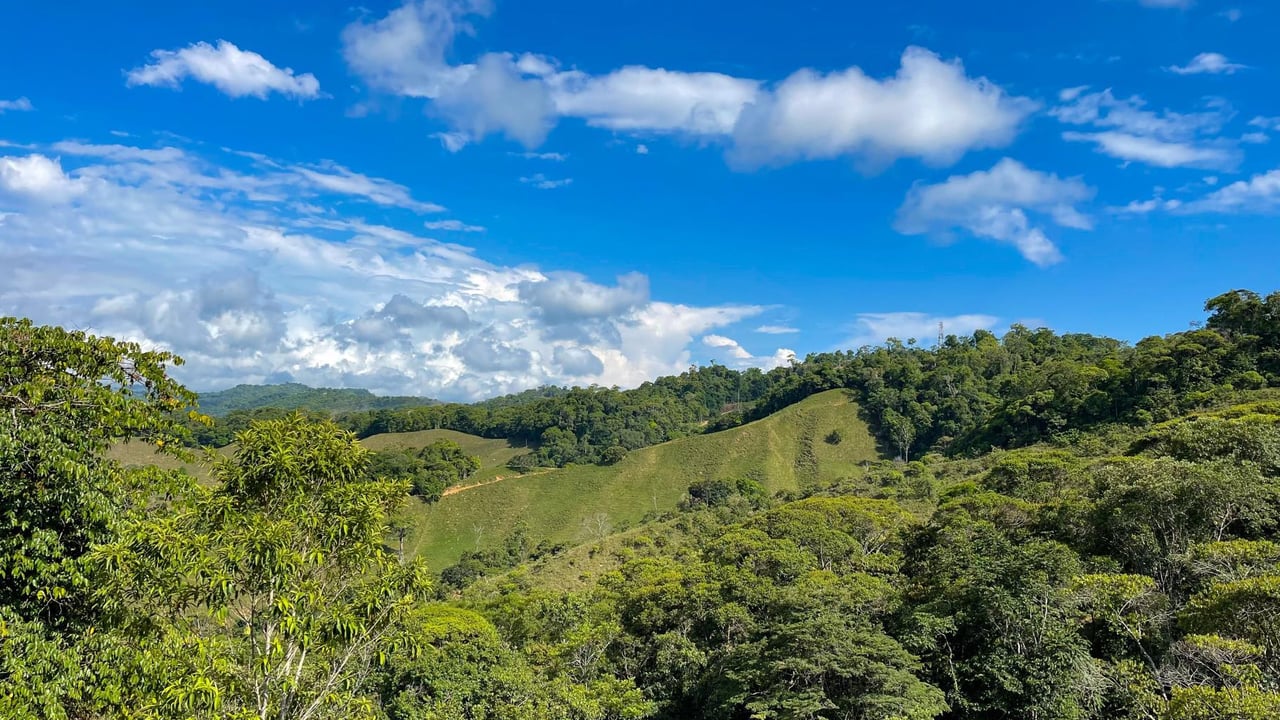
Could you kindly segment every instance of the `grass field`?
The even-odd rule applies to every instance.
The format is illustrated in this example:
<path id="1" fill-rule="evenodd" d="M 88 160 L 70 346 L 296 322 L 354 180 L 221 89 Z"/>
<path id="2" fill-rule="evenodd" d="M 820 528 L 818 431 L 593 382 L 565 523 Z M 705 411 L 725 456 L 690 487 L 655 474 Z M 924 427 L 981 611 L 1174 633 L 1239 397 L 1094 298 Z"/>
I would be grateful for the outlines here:
<path id="1" fill-rule="evenodd" d="M 458 444 L 466 454 L 480 457 L 482 468 L 468 480 L 467 484 L 478 484 L 492 481 L 496 478 L 518 475 L 505 467 L 507 462 L 516 456 L 528 452 L 527 448 L 510 444 L 506 439 L 489 439 L 450 430 L 441 429 L 402 433 L 390 433 L 375 435 L 361 440 L 361 444 L 371 450 L 385 450 L 395 448 L 419 449 L 439 440 L 450 440 Z"/>
<path id="2" fill-rule="evenodd" d="M 137 466 L 152 465 L 167 469 L 184 469 L 202 482 L 207 483 L 211 481 L 209 469 L 201 460 L 201 451 L 194 451 L 196 461 L 188 463 L 168 455 L 157 453 L 155 446 L 149 443 L 137 441 L 133 442 L 118 443 L 112 446 L 107 455 L 127 466 Z M 214 451 L 219 454 L 228 455 L 234 452 L 234 444 Z"/>
<path id="3" fill-rule="evenodd" d="M 418 528 L 408 545 L 437 569 L 455 561 L 462 552 L 498 543 L 523 520 L 532 538 L 560 542 L 579 542 L 640 520 L 647 512 L 674 508 L 692 482 L 703 479 L 750 477 L 771 491 L 794 489 L 859 474 L 862 461 L 878 459 L 873 438 L 842 390 L 815 395 L 766 419 L 719 433 L 690 437 L 631 452 L 621 463 L 608 467 L 585 465 L 515 476 L 442 498 L 432 506 L 415 502 L 410 509 Z M 836 428 L 844 435 L 840 444 L 829 444 L 823 439 Z M 487 467 L 488 478 L 511 473 L 505 469 Z M 396 436 L 381 436 L 379 442 L 393 443 Z"/>
<path id="4" fill-rule="evenodd" d="M 635 451 L 615 466 L 582 465 L 559 469 L 541 469 L 522 475 L 506 468 L 508 460 L 528 450 L 502 439 L 487 439 L 448 430 L 381 434 L 361 440 L 368 449 L 419 448 L 443 438 L 457 442 L 467 453 L 481 457 L 481 469 L 463 486 L 430 506 L 414 499 L 408 509 L 416 528 L 405 549 L 421 554 L 436 570 L 456 561 L 462 552 L 498 544 L 522 521 L 533 539 L 577 543 L 634 525 L 649 512 L 674 509 L 692 482 L 702 479 L 754 479 L 770 491 L 791 490 L 860 474 L 862 462 L 879 458 L 873 438 L 842 390 L 817 394 L 762 420 L 722 432 L 685 438 Z M 157 453 L 146 443 L 123 443 L 112 447 L 111 456 L 127 465 L 152 465 L 184 469 L 208 483 L 209 471 L 201 462 L 187 463 Z M 844 438 L 836 445 L 825 441 L 828 433 L 838 429 Z M 234 453 L 234 445 L 217 452 Z"/>

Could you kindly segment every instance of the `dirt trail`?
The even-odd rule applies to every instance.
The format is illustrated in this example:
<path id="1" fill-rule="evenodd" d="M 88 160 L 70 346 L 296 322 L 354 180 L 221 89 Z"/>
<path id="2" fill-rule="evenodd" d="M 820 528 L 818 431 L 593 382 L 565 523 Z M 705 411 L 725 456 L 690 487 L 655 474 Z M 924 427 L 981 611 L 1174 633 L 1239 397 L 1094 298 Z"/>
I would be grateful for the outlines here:
<path id="1" fill-rule="evenodd" d="M 549 468 L 533 472 L 516 475 L 505 476 L 503 475 L 496 476 L 492 479 L 483 482 L 466 485 L 452 486 L 447 488 L 442 492 L 441 497 L 445 497 L 465 491 L 497 483 L 509 479 L 515 479 L 526 478 L 546 474 L 552 472 L 555 468 Z"/>

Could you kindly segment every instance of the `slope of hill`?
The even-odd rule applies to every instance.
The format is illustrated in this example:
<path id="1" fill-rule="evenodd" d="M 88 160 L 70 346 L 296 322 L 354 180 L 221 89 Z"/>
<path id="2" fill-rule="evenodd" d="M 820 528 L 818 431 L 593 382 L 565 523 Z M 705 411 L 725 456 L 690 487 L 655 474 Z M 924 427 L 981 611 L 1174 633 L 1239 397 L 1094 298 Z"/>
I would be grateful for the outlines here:
<path id="1" fill-rule="evenodd" d="M 506 468 L 507 462 L 516 456 L 528 451 L 526 447 L 511 444 L 508 440 L 483 438 L 456 431 L 440 429 L 400 433 L 385 433 L 362 439 L 361 443 L 368 449 L 377 451 L 400 448 L 407 449 L 421 448 L 440 440 L 449 440 L 457 443 L 466 454 L 478 457 L 482 467 L 468 481 L 468 485 L 490 482 L 495 479 L 518 474 Z M 463 488 L 450 488 L 446 493 L 451 494 Z"/>
<path id="2" fill-rule="evenodd" d="M 764 419 L 718 433 L 689 437 L 635 451 L 614 466 L 585 465 L 537 471 L 521 476 L 487 465 L 481 472 L 490 482 L 449 495 L 432 505 L 416 503 L 411 508 L 418 528 L 409 545 L 436 569 L 452 563 L 465 551 L 496 545 L 522 522 L 531 539 L 573 543 L 638 522 L 646 513 L 674 508 L 692 482 L 703 479 L 754 479 L 769 491 L 792 490 L 859 474 L 863 462 L 879 458 L 872 436 L 844 391 L 822 392 Z M 833 430 L 839 430 L 842 438 L 838 444 L 826 441 Z M 395 442 L 393 434 L 381 436 L 378 442 Z"/>
<path id="3" fill-rule="evenodd" d="M 109 449 L 107 455 L 127 467 L 134 466 L 155 466 L 165 469 L 182 469 L 203 483 L 211 482 L 211 475 L 209 467 L 204 461 L 200 450 L 193 451 L 194 462 L 186 462 L 169 455 L 158 453 L 154 445 L 140 441 L 116 443 Z M 220 455 L 229 456 L 235 452 L 235 445 L 229 445 L 213 450 Z"/>
<path id="4" fill-rule="evenodd" d="M 302 409 L 326 412 L 341 412 L 398 408 L 434 404 L 438 401 L 427 398 L 408 397 L 378 396 L 365 389 L 341 388 L 314 388 L 298 383 L 287 383 L 270 385 L 239 385 L 226 390 L 200 394 L 201 411 L 212 416 L 220 416 L 236 410 L 251 410 L 261 408 Z"/>

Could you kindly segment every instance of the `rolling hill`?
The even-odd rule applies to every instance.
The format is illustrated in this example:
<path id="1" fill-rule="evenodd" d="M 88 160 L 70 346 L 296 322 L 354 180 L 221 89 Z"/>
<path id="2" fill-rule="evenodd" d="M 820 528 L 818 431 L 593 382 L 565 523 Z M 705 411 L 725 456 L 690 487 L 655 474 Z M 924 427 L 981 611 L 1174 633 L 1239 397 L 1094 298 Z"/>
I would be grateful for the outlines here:
<path id="1" fill-rule="evenodd" d="M 300 409 L 324 412 L 339 412 L 386 409 L 434 404 L 438 402 L 429 398 L 378 396 L 367 390 L 347 388 L 314 388 L 298 383 L 286 383 L 269 385 L 238 385 L 230 389 L 200 394 L 199 400 L 201 411 L 212 416 L 221 416 L 235 410 L 251 410 L 261 408 Z"/>
<path id="2" fill-rule="evenodd" d="M 423 447 L 442 438 L 458 443 L 465 452 L 481 458 L 481 468 L 465 485 L 452 487 L 438 503 L 426 504 L 414 499 L 407 510 L 416 528 L 406 548 L 425 557 L 436 570 L 455 562 L 463 552 L 498 544 L 522 522 L 533 539 L 574 544 L 638 523 L 647 513 L 675 508 L 692 482 L 703 479 L 754 479 L 771 492 L 798 489 L 860 474 L 862 463 L 880 458 L 873 438 L 844 390 L 821 392 L 765 418 L 721 432 L 688 437 L 634 451 L 613 466 L 582 465 L 540 469 L 522 474 L 506 468 L 508 460 L 528 450 L 503 439 L 489 439 L 445 429 L 373 435 L 360 441 L 370 450 Z M 155 464 L 164 467 L 182 467 L 207 482 L 208 470 L 199 463 L 189 464 L 155 453 L 151 445 L 128 443 L 115 446 L 110 455 L 128 465 Z M 843 436 L 838 444 L 826 440 L 834 429 Z M 233 452 L 234 445 L 218 451 Z"/>
<path id="3" fill-rule="evenodd" d="M 456 561 L 462 552 L 498 543 L 523 521 L 531 538 L 573 543 L 636 523 L 650 512 L 674 508 L 694 480 L 752 478 L 771 492 L 796 489 L 858 474 L 863 462 L 879 458 L 873 438 L 843 390 L 820 393 L 761 420 L 718 433 L 689 437 L 634 451 L 615 466 L 585 465 L 535 471 L 522 476 L 488 462 L 519 450 L 488 445 L 497 441 L 469 438 L 470 447 L 490 453 L 477 481 L 486 483 L 450 494 L 431 506 L 415 502 L 410 509 L 418 528 L 408 545 L 437 569 Z M 375 437 L 370 447 L 429 442 L 447 430 Z M 828 443 L 825 438 L 837 428 L 844 438 L 837 444 Z"/>

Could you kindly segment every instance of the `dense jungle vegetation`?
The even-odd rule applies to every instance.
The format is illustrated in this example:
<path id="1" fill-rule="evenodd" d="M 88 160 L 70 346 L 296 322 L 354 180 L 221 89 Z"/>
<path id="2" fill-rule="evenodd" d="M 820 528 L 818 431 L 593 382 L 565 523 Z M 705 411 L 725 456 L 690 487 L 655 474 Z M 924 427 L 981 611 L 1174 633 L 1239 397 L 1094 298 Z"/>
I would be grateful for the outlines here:
<path id="1" fill-rule="evenodd" d="M 191 394 L 168 374 L 181 359 L 134 345 L 16 319 L 0 319 L 0 718 L 743 719 L 1063 719 L 1244 720 L 1280 717 L 1280 385 L 1280 295 L 1235 291 L 1208 300 L 1204 325 L 1130 345 L 1106 338 L 1015 327 L 1003 336 L 947 337 L 935 348 L 907 341 L 816 356 L 767 373 L 710 366 L 627 389 L 542 390 L 487 404 L 304 413 L 256 408 L 209 426 Z M 656 508 L 646 523 L 620 533 L 601 529 L 576 548 L 553 548 L 521 531 L 452 568 L 432 568 L 406 552 L 396 514 L 413 491 L 429 499 L 475 472 L 476 462 L 455 444 L 373 454 L 358 439 L 375 434 L 441 428 L 527 443 L 526 466 L 619 462 L 630 450 L 759 419 L 832 388 L 853 395 L 885 457 L 838 481 L 771 495 L 747 474 L 733 481 L 688 478 L 689 493 L 678 508 Z M 107 452 L 126 438 L 174 455 L 190 454 L 193 435 L 232 432 L 230 451 L 210 456 L 210 481 L 158 466 L 124 466 Z M 823 442 L 851 442 L 835 430 Z"/>

